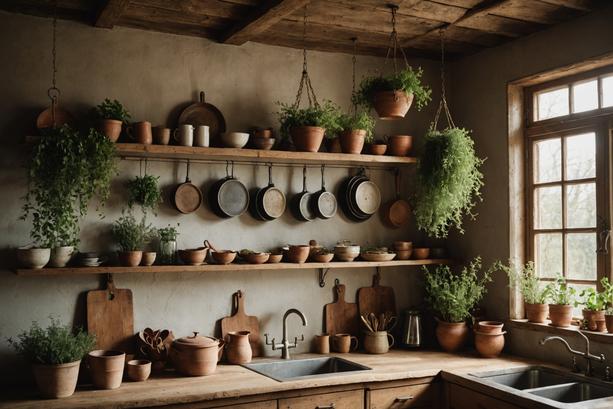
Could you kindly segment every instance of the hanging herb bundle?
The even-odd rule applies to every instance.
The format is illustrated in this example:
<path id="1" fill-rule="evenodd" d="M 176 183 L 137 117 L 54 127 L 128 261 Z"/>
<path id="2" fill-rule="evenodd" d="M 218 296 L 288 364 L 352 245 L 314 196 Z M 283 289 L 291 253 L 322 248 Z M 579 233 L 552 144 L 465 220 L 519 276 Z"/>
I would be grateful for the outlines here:
<path id="1" fill-rule="evenodd" d="M 154 214 L 159 204 L 163 202 L 162 193 L 158 184 L 159 178 L 151 175 L 145 175 L 141 177 L 137 176 L 128 182 L 127 186 L 129 195 L 128 202 L 129 207 L 131 207 L 135 204 L 139 204 L 145 213 L 150 209 Z"/>

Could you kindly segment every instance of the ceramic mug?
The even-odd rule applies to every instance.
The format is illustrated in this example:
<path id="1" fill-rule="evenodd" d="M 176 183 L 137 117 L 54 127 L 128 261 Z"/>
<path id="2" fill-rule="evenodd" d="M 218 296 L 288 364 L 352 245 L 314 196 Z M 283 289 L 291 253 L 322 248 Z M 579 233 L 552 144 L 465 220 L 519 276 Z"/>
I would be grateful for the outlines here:
<path id="1" fill-rule="evenodd" d="M 342 334 L 337 334 L 333 336 L 333 340 L 332 344 L 335 351 L 341 353 L 347 353 L 351 351 L 355 351 L 358 346 L 358 338 L 349 334 L 344 334 L 340 333 Z M 351 345 L 354 340 L 355 344 Z"/>
<path id="2" fill-rule="evenodd" d="M 323 334 L 319 335 L 316 335 L 314 341 L 314 347 L 315 353 L 322 354 L 328 354 L 330 351 L 330 338 L 329 334 Z"/>
<path id="3" fill-rule="evenodd" d="M 209 126 L 204 125 L 200 125 L 195 128 L 194 138 L 193 142 L 194 146 L 203 147 L 209 147 Z"/>
<path id="4" fill-rule="evenodd" d="M 171 130 L 168 128 L 161 126 L 157 126 L 152 129 L 153 136 L 153 140 L 155 144 L 164 145 L 168 145 L 170 141 L 170 136 Z"/>
<path id="5" fill-rule="evenodd" d="M 135 139 L 137 143 L 144 144 L 152 144 L 152 132 L 151 123 L 147 121 L 142 121 L 134 123 L 126 130 L 128 134 L 131 139 Z"/>
<path id="6" fill-rule="evenodd" d="M 184 124 L 179 126 L 179 128 L 175 129 L 173 133 L 174 138 L 180 145 L 185 146 L 193 146 L 193 141 L 194 127 L 188 124 Z"/>

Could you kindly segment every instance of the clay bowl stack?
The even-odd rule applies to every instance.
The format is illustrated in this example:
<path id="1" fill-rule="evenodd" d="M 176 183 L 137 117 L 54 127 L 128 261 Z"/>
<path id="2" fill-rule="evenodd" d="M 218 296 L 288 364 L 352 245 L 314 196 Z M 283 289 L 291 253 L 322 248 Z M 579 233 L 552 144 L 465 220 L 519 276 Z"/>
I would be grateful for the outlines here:
<path id="1" fill-rule="evenodd" d="M 395 241 L 394 243 L 394 247 L 396 254 L 396 259 L 399 260 L 409 260 L 412 254 L 413 246 L 412 242 L 408 241 Z"/>
<path id="2" fill-rule="evenodd" d="M 502 331 L 503 323 L 494 321 L 480 321 L 475 327 L 475 346 L 478 352 L 482 357 L 489 358 L 494 358 L 500 355 L 505 344 L 504 335 L 507 331 Z"/>

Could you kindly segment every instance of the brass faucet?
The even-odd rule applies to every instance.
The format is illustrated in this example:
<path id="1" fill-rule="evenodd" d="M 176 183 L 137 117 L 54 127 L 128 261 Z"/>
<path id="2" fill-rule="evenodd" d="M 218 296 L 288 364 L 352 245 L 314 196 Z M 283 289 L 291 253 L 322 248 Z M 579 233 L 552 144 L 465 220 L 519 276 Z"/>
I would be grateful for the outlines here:
<path id="1" fill-rule="evenodd" d="M 586 365 L 585 374 L 587 376 L 593 376 L 592 361 L 605 362 L 605 355 L 601 354 L 597 356 L 590 353 L 590 342 L 587 336 L 579 330 L 577 332 L 585 341 L 585 351 L 583 352 L 572 349 L 567 341 L 563 338 L 559 336 L 551 336 L 545 337 L 540 340 L 539 344 L 544 345 L 548 342 L 552 340 L 557 340 L 563 343 L 568 351 L 572 354 L 583 357 L 586 361 L 587 367 Z"/>
<path id="2" fill-rule="evenodd" d="M 296 348 L 299 341 L 302 342 L 304 341 L 304 336 L 302 333 L 300 340 L 295 336 L 294 341 L 292 344 L 288 341 L 287 322 L 288 315 L 295 314 L 301 318 L 303 326 L 307 326 L 307 322 L 306 318 L 303 313 L 293 307 L 285 312 L 283 319 L 283 338 L 281 343 L 279 344 L 276 343 L 274 337 L 271 342 L 269 342 L 267 333 L 263 335 L 265 335 L 265 341 L 266 345 L 272 346 L 272 350 L 282 349 L 281 359 L 291 359 L 289 349 Z"/>

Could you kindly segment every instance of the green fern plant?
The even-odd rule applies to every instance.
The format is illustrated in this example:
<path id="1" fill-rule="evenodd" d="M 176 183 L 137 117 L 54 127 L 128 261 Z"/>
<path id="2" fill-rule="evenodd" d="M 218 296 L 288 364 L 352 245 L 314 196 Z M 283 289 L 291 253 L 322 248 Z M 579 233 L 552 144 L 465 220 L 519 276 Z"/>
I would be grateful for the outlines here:
<path id="1" fill-rule="evenodd" d="M 145 213 L 150 209 L 154 214 L 159 204 L 163 202 L 162 192 L 158 184 L 159 178 L 151 175 L 146 175 L 141 177 L 137 176 L 133 179 L 129 180 L 127 185 L 128 191 L 128 206 L 131 207 L 135 204 L 139 204 Z"/>

